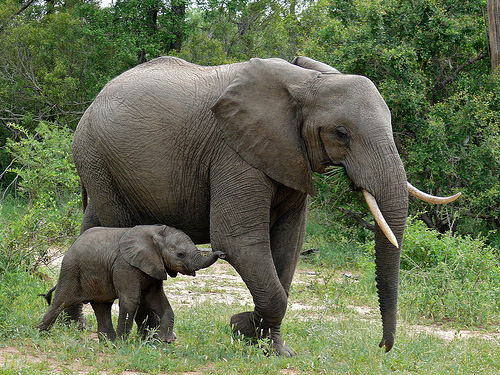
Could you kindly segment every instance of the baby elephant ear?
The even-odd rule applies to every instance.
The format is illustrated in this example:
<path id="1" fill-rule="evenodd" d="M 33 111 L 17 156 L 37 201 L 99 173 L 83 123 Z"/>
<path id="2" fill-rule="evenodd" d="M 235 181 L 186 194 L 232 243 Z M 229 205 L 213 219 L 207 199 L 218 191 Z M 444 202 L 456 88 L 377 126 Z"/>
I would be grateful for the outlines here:
<path id="1" fill-rule="evenodd" d="M 131 265 L 139 269 L 155 279 L 163 280 L 167 279 L 167 273 L 161 256 L 153 239 L 153 236 L 157 235 L 165 229 L 165 226 L 151 226 L 137 226 L 129 229 L 124 233 L 119 242 L 119 250 L 124 259 Z"/>

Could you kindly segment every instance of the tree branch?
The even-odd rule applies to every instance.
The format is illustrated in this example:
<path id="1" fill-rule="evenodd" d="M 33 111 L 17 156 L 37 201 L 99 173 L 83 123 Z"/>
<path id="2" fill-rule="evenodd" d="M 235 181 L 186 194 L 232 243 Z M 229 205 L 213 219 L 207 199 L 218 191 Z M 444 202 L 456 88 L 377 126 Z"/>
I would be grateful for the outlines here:
<path id="1" fill-rule="evenodd" d="M 433 91 L 437 90 L 440 87 L 444 87 L 449 83 L 454 80 L 457 75 L 463 70 L 469 66 L 486 57 L 488 57 L 488 51 L 486 50 L 477 55 L 476 57 L 470 59 L 455 69 L 455 71 L 443 79 L 444 80 L 437 79 L 433 87 Z"/>
<path id="2" fill-rule="evenodd" d="M 338 209 L 347 216 L 353 219 L 359 224 L 363 227 L 371 231 L 375 231 L 375 225 L 363 219 L 363 217 L 357 213 L 340 207 Z"/>
<path id="3" fill-rule="evenodd" d="M 20 9 L 9 17 L 7 19 L 4 25 L 0 25 L 0 34 L 4 31 L 7 23 L 13 19 L 18 16 L 24 11 L 32 4 L 36 1 L 34 0 L 28 0 L 22 5 Z"/>

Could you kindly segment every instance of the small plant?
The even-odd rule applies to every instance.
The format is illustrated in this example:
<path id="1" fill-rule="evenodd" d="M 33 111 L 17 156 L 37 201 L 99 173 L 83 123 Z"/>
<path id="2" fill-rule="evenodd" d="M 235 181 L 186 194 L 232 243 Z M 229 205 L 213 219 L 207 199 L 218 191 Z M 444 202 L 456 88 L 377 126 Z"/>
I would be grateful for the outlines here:
<path id="1" fill-rule="evenodd" d="M 0 218 L 0 268 L 5 272 L 20 269 L 36 269 L 39 264 L 50 260 L 49 247 L 64 244 L 75 237 L 81 216 L 78 195 L 78 177 L 71 158 L 71 134 L 69 130 L 49 123 L 40 123 L 36 130 L 35 134 L 31 134 L 20 125 L 10 124 L 10 128 L 20 136 L 18 141 L 8 140 L 7 149 L 14 161 L 10 171 L 18 175 L 18 185 L 17 194 L 26 207 L 19 215 L 10 215 Z"/>

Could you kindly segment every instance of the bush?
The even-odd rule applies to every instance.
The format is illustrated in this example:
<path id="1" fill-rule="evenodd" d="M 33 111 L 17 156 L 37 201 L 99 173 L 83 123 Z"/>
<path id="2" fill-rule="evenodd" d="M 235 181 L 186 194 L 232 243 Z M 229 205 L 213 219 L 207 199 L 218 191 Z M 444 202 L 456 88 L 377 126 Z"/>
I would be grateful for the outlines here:
<path id="1" fill-rule="evenodd" d="M 486 244 L 484 238 L 473 238 L 469 236 L 449 235 L 441 235 L 435 231 L 428 229 L 422 221 L 410 217 L 407 224 L 401 258 L 399 312 L 406 321 L 418 321 L 423 318 L 442 323 L 451 322 L 459 326 L 490 327 L 500 322 L 500 271 L 498 255 L 494 249 Z M 357 300 L 370 301 L 375 295 L 374 242 L 370 241 L 365 245 L 360 245 L 343 237 L 342 232 L 333 232 L 309 222 L 305 246 L 317 248 L 319 252 L 305 259 L 317 267 L 325 280 L 330 280 L 327 286 L 330 294 L 340 292 L 356 295 Z M 344 284 L 335 270 L 354 270 L 360 282 Z"/>
<path id="2" fill-rule="evenodd" d="M 0 218 L 0 268 L 5 272 L 16 272 L 21 269 L 33 269 L 48 259 L 50 247 L 64 244 L 76 236 L 81 217 L 78 195 L 78 177 L 71 158 L 71 134 L 68 129 L 45 123 L 40 123 L 35 134 L 29 134 L 22 126 L 10 124 L 11 128 L 21 136 L 19 141 L 8 140 L 7 149 L 15 162 L 10 171 L 16 174 L 19 181 L 16 193 L 26 204 L 26 210 L 20 215 Z"/>
<path id="3" fill-rule="evenodd" d="M 466 236 L 440 236 L 437 232 L 427 229 L 423 223 L 417 220 L 409 220 L 404 242 L 401 263 L 400 309 L 402 313 L 411 317 L 418 317 L 423 316 L 438 321 L 452 321 L 470 326 L 486 326 L 498 323 L 500 319 L 500 287 L 498 283 L 500 272 L 497 255 L 493 249 L 485 244 L 485 239 L 477 239 Z"/>

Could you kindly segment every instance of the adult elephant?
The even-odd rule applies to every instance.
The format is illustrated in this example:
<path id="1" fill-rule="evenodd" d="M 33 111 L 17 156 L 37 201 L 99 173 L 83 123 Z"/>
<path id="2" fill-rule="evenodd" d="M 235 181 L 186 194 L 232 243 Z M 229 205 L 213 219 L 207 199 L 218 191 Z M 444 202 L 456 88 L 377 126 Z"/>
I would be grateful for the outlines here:
<path id="1" fill-rule="evenodd" d="M 372 82 L 365 77 L 341 74 L 330 66 L 305 57 L 298 57 L 291 63 L 278 59 L 253 59 L 242 63 L 209 67 L 198 66 L 174 57 L 162 57 L 136 67 L 122 74 L 108 83 L 82 117 L 74 136 L 73 155 L 82 182 L 85 212 L 81 231 L 94 226 L 128 227 L 139 224 L 167 224 L 183 230 L 196 243 L 211 243 L 213 248 L 226 253 L 226 259 L 239 273 L 252 294 L 255 310 L 238 314 L 231 318 L 232 329 L 249 337 L 269 336 L 273 347 L 279 354 L 292 355 L 293 351 L 284 343 L 280 332 L 292 280 L 305 232 L 307 194 L 314 194 L 312 171 L 323 173 L 331 165 L 344 166 L 350 179 L 364 192 L 377 219 L 376 234 L 376 277 L 383 325 L 383 337 L 380 345 L 390 350 L 394 344 L 400 251 L 407 214 L 408 186 L 405 172 L 393 139 L 389 109 Z"/>

